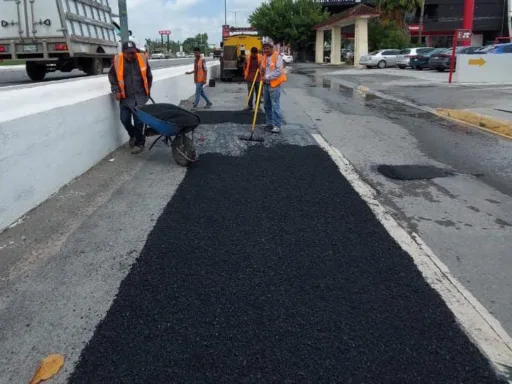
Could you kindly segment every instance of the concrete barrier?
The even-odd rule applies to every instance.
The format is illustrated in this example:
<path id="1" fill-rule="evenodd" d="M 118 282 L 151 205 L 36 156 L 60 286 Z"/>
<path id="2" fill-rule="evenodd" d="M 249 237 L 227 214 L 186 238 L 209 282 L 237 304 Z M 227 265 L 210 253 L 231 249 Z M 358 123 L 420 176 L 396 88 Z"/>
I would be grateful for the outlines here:
<path id="1" fill-rule="evenodd" d="M 512 54 L 485 54 L 483 55 L 457 55 L 456 70 L 454 74 L 454 81 L 460 83 L 486 83 L 495 84 L 512 83 L 512 73 L 510 69 L 512 66 Z"/>
<path id="2" fill-rule="evenodd" d="M 63 186 L 85 172 L 128 140 L 128 136 L 120 122 L 118 104 L 114 99 L 106 76 L 102 76 L 74 81 L 53 83 L 42 86 L 3 91 L 0 89 L 0 172 L 0 232 L 23 215 L 44 201 Z M 192 64 L 181 66 L 154 70 L 154 80 L 152 90 L 152 96 L 156 102 L 166 102 L 176 104 L 194 94 L 195 88 L 192 75 L 186 76 L 184 72 L 192 69 Z M 219 61 L 208 62 L 209 77 L 219 77 Z"/>

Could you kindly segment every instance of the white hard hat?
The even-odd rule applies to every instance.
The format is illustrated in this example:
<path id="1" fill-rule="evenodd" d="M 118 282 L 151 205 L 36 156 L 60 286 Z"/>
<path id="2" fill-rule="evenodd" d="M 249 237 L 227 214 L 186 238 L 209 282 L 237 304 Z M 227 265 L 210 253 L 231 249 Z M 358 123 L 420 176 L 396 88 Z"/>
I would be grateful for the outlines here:
<path id="1" fill-rule="evenodd" d="M 273 40 L 269 37 L 263 37 L 262 40 L 262 44 L 264 45 L 268 45 L 273 46 L 274 44 Z"/>

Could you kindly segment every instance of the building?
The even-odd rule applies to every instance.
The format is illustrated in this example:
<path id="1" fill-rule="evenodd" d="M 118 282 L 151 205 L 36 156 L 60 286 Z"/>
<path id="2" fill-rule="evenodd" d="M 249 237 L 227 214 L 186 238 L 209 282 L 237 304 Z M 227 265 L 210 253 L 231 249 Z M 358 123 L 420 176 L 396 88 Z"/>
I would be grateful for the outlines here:
<path id="1" fill-rule="evenodd" d="M 447 47 L 451 46 L 455 29 L 461 28 L 464 5 L 464 0 L 425 0 L 422 34 L 422 41 L 424 45 L 439 47 Z M 472 45 L 484 45 L 492 43 L 496 37 L 509 36 L 509 16 L 510 12 L 507 0 L 475 0 Z M 372 0 L 313 0 L 319 3 L 332 14 L 340 12 L 360 3 L 371 5 Z M 415 14 L 408 15 L 406 19 L 412 37 L 419 35 L 421 9 L 418 9 Z M 353 38 L 353 26 L 342 29 L 342 35 L 347 39 Z"/>

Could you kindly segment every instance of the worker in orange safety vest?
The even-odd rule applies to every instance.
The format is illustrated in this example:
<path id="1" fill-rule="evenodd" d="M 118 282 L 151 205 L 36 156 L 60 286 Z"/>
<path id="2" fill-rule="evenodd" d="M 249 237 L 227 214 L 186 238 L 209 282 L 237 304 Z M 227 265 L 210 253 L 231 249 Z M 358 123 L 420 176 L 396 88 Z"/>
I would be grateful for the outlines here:
<path id="1" fill-rule="evenodd" d="M 133 111 L 139 106 L 145 105 L 149 99 L 153 78 L 149 64 L 144 54 L 138 52 L 134 42 L 129 41 L 122 44 L 122 53 L 114 56 L 114 63 L 110 69 L 108 76 L 112 91 L 115 95 L 116 100 L 120 101 L 120 119 L 130 137 L 129 145 L 132 149 L 132 154 L 137 154 L 143 151 L 145 144 L 145 138 L 143 130 L 143 124 L 137 117 Z"/>
<path id="2" fill-rule="evenodd" d="M 280 104 L 281 85 L 288 80 L 284 68 L 284 64 L 283 57 L 274 50 L 274 45 L 272 39 L 265 39 L 263 45 L 264 54 L 260 69 L 261 79 L 264 83 L 263 93 L 264 101 L 264 105 L 266 120 L 265 130 L 275 133 L 281 133 L 282 118 Z"/>
<path id="3" fill-rule="evenodd" d="M 262 57 L 259 53 L 257 47 L 252 47 L 251 50 L 250 56 L 245 59 L 244 66 L 244 78 L 247 83 L 248 94 L 251 92 L 252 85 L 257 72 L 261 65 Z M 259 86 L 259 81 L 254 86 L 252 94 L 249 95 L 249 100 L 247 109 L 252 111 L 253 107 L 253 100 L 257 99 L 258 88 Z M 261 109 L 261 103 L 260 106 Z"/>
<path id="4" fill-rule="evenodd" d="M 213 104 L 212 103 L 205 93 L 204 88 L 205 83 L 206 85 L 208 75 L 207 70 L 206 60 L 202 57 L 200 48 L 196 47 L 194 50 L 195 61 L 194 64 L 194 68 L 192 71 L 186 72 L 187 75 L 194 74 L 194 82 L 196 86 L 195 97 L 195 101 L 193 105 L 192 109 L 197 109 L 201 96 L 206 102 L 206 108 L 210 108 Z"/>

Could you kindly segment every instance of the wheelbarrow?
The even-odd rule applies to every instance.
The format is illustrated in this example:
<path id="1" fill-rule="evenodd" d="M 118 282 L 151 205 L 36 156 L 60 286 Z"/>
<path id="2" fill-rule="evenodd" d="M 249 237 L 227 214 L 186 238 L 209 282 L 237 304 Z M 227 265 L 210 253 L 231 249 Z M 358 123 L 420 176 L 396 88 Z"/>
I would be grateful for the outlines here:
<path id="1" fill-rule="evenodd" d="M 136 107 L 133 111 L 144 125 L 144 132 L 145 136 L 159 136 L 152 144 L 149 149 L 150 151 L 156 143 L 161 140 L 166 145 L 171 147 L 172 155 L 177 164 L 184 166 L 188 166 L 197 161 L 197 156 L 194 141 L 194 130 L 201 122 L 199 116 L 187 110 L 175 105 L 167 103 L 157 103 L 151 98 L 152 104 Z"/>

